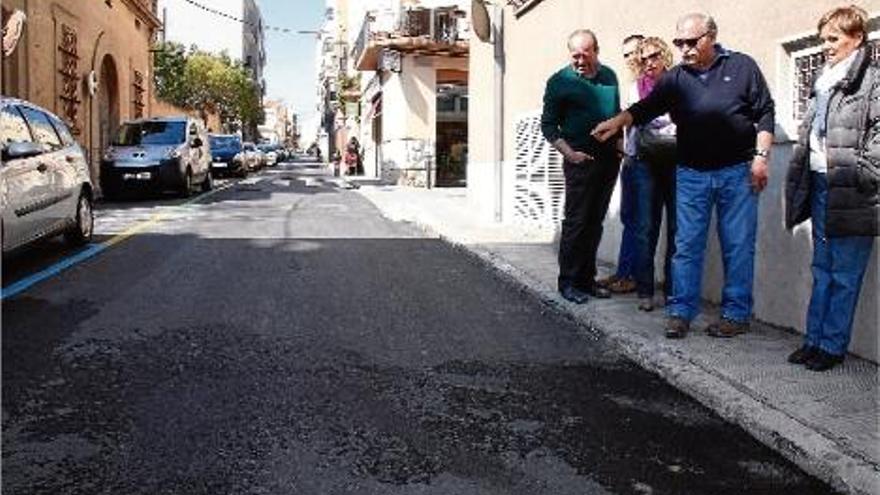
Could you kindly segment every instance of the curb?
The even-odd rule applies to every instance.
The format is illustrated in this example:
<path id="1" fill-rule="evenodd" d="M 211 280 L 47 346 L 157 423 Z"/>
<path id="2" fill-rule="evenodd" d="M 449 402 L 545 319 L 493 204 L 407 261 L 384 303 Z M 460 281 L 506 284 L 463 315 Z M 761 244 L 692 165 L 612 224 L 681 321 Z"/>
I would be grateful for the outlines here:
<path id="1" fill-rule="evenodd" d="M 690 359 L 677 348 L 667 345 L 658 346 L 617 326 L 615 322 L 598 314 L 575 313 L 573 305 L 567 302 L 536 279 L 479 244 L 466 244 L 440 232 L 433 226 L 419 219 L 406 215 L 392 215 L 371 200 L 388 220 L 410 222 L 429 235 L 435 236 L 455 249 L 483 263 L 503 278 L 522 288 L 541 303 L 593 332 L 603 336 L 625 356 L 715 412 L 725 420 L 742 428 L 755 438 L 801 468 L 807 473 L 827 483 L 837 491 L 850 495 L 877 495 L 880 491 L 880 467 L 842 444 L 839 440 L 813 428 L 767 402 L 762 397 L 736 382 Z"/>

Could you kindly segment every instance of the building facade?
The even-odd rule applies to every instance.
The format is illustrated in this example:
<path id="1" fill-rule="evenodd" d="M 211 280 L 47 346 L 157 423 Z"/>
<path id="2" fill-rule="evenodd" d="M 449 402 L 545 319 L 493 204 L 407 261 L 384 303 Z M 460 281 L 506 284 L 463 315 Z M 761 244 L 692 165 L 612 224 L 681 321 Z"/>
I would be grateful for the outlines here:
<path id="1" fill-rule="evenodd" d="M 100 0 L 62 1 L 4 0 L 2 4 L 3 25 L 18 11 L 25 15 L 17 45 L 2 61 L 2 94 L 28 100 L 49 109 L 65 120 L 89 157 L 93 181 L 98 184 L 101 154 L 121 121 L 152 115 L 152 61 L 150 49 L 156 33 L 161 26 L 155 0 Z"/>
<path id="2" fill-rule="evenodd" d="M 377 0 L 372 2 L 362 2 L 350 12 L 350 24 L 356 28 L 349 32 L 352 68 L 361 73 L 359 91 L 350 100 L 357 98 L 356 111 L 360 140 L 364 148 L 364 167 L 366 172 L 394 183 L 422 187 L 441 185 L 464 185 L 466 179 L 468 103 L 469 3 L 438 0 L 409 1 Z"/>
<path id="3" fill-rule="evenodd" d="M 484 104 L 469 107 L 468 201 L 479 215 L 504 221 L 537 223 L 555 229 L 561 215 L 563 183 L 559 160 L 540 135 L 538 121 L 546 79 L 567 62 L 566 36 L 577 28 L 590 28 L 598 35 L 601 62 L 614 68 L 623 84 L 627 78 L 620 46 L 622 39 L 633 32 L 659 36 L 671 41 L 678 17 L 697 8 L 711 13 L 719 25 L 719 40 L 725 47 L 751 55 L 759 63 L 776 101 L 777 121 L 769 187 L 762 193 L 756 261 L 755 314 L 758 320 L 802 330 L 811 287 L 810 262 L 812 250 L 808 225 L 790 233 L 783 230 L 782 187 L 799 120 L 803 114 L 811 77 L 823 62 L 816 27 L 819 16 L 838 3 L 825 0 L 781 0 L 774 2 L 748 0 L 740 2 L 671 0 L 665 3 L 630 2 L 625 16 L 620 15 L 620 2 L 609 0 L 516 0 L 487 7 L 491 18 L 500 7 L 499 18 L 492 26 L 504 28 L 497 45 L 473 41 L 470 54 L 471 96 Z M 850 350 L 876 361 L 878 356 L 878 256 L 876 248 L 866 277 Z M 620 240 L 619 195 L 616 191 L 607 219 L 599 257 L 609 263 L 615 262 Z M 705 298 L 717 299 L 722 282 L 722 265 L 716 240 L 712 237 L 703 286 Z M 880 36 L 880 0 L 854 0 L 871 14 L 870 39 L 876 55 Z M 495 70 L 498 53 L 502 54 L 500 78 Z"/>

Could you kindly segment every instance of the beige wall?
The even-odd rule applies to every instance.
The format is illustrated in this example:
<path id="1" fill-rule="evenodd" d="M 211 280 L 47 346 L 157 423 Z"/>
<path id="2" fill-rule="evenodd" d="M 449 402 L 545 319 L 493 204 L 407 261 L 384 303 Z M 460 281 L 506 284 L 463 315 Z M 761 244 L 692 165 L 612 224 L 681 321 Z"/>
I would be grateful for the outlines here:
<path id="1" fill-rule="evenodd" d="M 60 98 L 63 82 L 59 72 L 63 58 L 58 48 L 61 43 L 62 23 L 75 30 L 77 39 L 77 95 L 80 100 L 74 125 L 82 130 L 76 137 L 84 148 L 93 156 L 99 156 L 101 151 L 98 140 L 97 99 L 90 96 L 84 83 L 85 76 L 93 70 L 100 75 L 101 63 L 108 54 L 116 67 L 118 114 L 121 121 L 132 117 L 134 96 L 133 77 L 135 69 L 143 75 L 143 113 L 150 116 L 152 95 L 150 40 L 150 24 L 141 20 L 137 26 L 136 17 L 123 0 L 112 2 L 112 7 L 101 1 L 38 1 L 4 0 L 4 7 L 24 10 L 27 15 L 25 34 L 17 51 L 22 49 L 27 69 L 21 76 L 19 96 L 46 108 L 68 120 Z M 97 178 L 97 170 L 93 163 L 93 175 Z M 107 87 L 101 87 L 98 91 L 107 91 Z"/>
<path id="2" fill-rule="evenodd" d="M 763 71 L 776 100 L 778 131 L 771 167 L 771 185 L 762 195 L 756 263 L 755 314 L 760 319 L 786 327 L 803 328 L 811 281 L 809 269 L 811 250 L 808 226 L 789 234 L 782 227 L 782 183 L 790 151 L 792 81 L 790 76 L 791 58 L 783 47 L 783 42 L 814 33 L 817 20 L 830 7 L 853 2 L 876 16 L 880 11 L 880 0 L 858 0 L 843 2 L 824 0 L 747 0 L 736 2 L 716 0 L 629 1 L 624 12 L 619 1 L 545 0 L 517 19 L 510 7 L 505 8 L 504 141 L 504 193 L 509 200 L 514 152 L 514 122 L 518 115 L 540 109 L 545 81 L 552 73 L 567 63 L 566 36 L 576 28 L 590 28 L 596 32 L 600 46 L 600 60 L 614 69 L 623 83 L 627 77 L 620 51 L 620 40 L 634 31 L 671 40 L 677 16 L 695 10 L 705 10 L 714 16 L 719 26 L 719 40 L 724 46 L 753 56 Z M 471 161 L 468 171 L 469 198 L 485 218 L 491 216 L 495 188 L 493 171 L 494 157 L 493 127 L 493 70 L 492 47 L 475 39 L 471 44 L 470 72 L 469 149 Z M 851 349 L 859 354 L 878 360 L 878 253 L 876 248 L 867 273 L 856 321 Z M 706 264 L 704 296 L 712 300 L 718 300 L 722 278 L 718 245 L 712 234 Z M 620 223 L 617 217 L 616 195 L 609 212 L 599 257 L 606 261 L 615 262 L 620 238 Z M 510 211 L 505 211 L 505 220 L 510 220 Z"/>

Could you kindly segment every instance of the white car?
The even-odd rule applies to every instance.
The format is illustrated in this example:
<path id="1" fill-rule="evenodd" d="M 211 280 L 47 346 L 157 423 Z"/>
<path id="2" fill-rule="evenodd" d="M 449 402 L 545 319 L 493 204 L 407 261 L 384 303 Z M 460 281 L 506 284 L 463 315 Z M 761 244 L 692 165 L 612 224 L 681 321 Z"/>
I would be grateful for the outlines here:
<path id="1" fill-rule="evenodd" d="M 94 192 L 88 166 L 82 149 L 72 136 L 67 126 L 55 115 L 40 107 L 19 99 L 0 97 L 0 145 L 2 149 L 2 161 L 0 165 L 0 226 L 3 252 L 7 252 L 37 240 L 61 234 L 73 245 L 82 245 L 91 241 L 93 230 L 93 204 Z"/>

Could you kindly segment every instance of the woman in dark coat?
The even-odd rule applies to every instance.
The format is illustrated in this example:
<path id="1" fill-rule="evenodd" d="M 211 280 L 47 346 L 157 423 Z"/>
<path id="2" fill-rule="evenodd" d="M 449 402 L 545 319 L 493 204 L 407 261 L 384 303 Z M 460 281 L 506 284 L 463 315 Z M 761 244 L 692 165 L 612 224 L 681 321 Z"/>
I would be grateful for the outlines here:
<path id="1" fill-rule="evenodd" d="M 788 357 L 789 362 L 804 365 L 812 371 L 825 371 L 842 362 L 850 341 L 853 319 L 864 274 L 870 259 L 874 238 L 878 233 L 880 166 L 880 68 L 871 61 L 867 41 L 867 13 L 858 7 L 850 6 L 832 9 L 819 20 L 818 28 L 827 59 L 814 84 L 809 110 L 801 126 L 786 182 L 786 225 L 789 229 L 811 217 L 814 252 L 812 264 L 813 286 L 808 310 L 804 345 Z"/>

